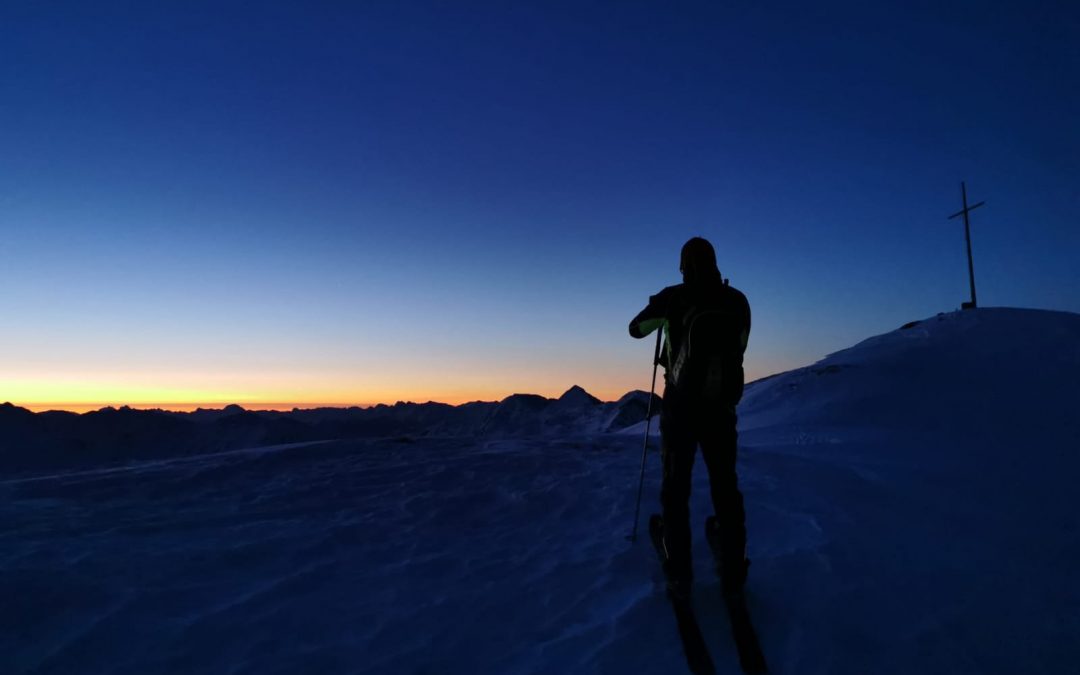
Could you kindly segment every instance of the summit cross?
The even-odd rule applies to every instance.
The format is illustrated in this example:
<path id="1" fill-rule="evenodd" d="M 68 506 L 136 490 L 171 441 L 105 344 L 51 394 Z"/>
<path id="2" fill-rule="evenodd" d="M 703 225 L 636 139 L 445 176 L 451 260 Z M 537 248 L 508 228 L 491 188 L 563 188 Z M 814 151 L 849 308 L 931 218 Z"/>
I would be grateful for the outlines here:
<path id="1" fill-rule="evenodd" d="M 963 307 L 974 309 L 977 307 L 975 283 L 974 277 L 972 257 L 969 218 L 969 212 L 985 204 L 985 201 L 981 201 L 974 205 L 968 206 L 966 194 L 966 187 L 964 182 L 961 182 L 962 199 L 963 209 L 949 216 L 948 219 L 952 219 L 962 215 L 964 220 L 970 288 L 971 299 L 970 303 L 963 303 Z"/>

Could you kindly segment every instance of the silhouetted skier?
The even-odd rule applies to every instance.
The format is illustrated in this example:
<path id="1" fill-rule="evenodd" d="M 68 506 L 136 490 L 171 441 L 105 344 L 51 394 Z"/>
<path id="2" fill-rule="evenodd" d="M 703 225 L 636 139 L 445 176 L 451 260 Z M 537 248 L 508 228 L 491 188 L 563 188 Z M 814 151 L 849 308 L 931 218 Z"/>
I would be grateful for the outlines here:
<path id="1" fill-rule="evenodd" d="M 749 303 L 741 292 L 725 283 L 718 271 L 714 249 L 706 239 L 695 237 L 686 242 L 681 251 L 680 269 L 684 283 L 666 288 L 650 298 L 648 305 L 629 323 L 630 336 L 639 339 L 658 329 L 665 330 L 665 344 L 660 363 L 666 369 L 661 420 L 663 475 L 661 494 L 664 545 L 668 554 L 664 570 L 671 593 L 688 598 L 693 578 L 689 510 L 692 467 L 696 448 L 700 444 L 710 481 L 715 520 L 710 522 L 720 543 L 719 565 L 725 593 L 740 591 L 746 576 L 746 537 L 743 499 L 738 487 L 736 468 L 737 433 L 735 408 L 742 395 L 744 380 L 742 364 L 751 324 Z"/>

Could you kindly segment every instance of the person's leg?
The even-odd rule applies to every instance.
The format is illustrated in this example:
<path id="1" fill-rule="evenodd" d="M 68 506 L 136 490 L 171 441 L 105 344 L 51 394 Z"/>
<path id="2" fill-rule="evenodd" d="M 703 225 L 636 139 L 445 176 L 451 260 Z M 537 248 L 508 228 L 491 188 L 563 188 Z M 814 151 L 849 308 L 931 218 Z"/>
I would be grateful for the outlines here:
<path id="1" fill-rule="evenodd" d="M 696 443 L 688 428 L 666 406 L 661 418 L 663 477 L 660 495 L 664 525 L 664 539 L 668 560 L 665 570 L 668 579 L 685 586 L 681 590 L 687 590 L 692 579 L 691 536 L 689 509 L 692 470 Z"/>
<path id="2" fill-rule="evenodd" d="M 736 469 L 737 435 L 736 424 L 737 418 L 734 412 L 724 412 L 703 424 L 701 431 L 702 455 L 709 473 L 711 493 L 722 554 L 720 564 L 725 577 L 725 585 L 741 586 L 745 578 L 745 560 L 746 540 L 745 517 L 743 498 L 739 489 Z"/>

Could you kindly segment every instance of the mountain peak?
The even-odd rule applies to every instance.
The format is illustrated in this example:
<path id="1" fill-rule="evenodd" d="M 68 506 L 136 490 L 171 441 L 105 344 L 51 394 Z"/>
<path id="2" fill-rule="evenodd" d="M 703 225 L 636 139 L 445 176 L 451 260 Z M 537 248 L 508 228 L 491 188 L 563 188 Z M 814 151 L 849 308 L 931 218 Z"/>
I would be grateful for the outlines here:
<path id="1" fill-rule="evenodd" d="M 581 387 L 577 385 L 574 385 L 559 397 L 558 401 L 568 402 L 594 404 L 598 404 L 602 402 Z"/>
<path id="2" fill-rule="evenodd" d="M 19 414 L 34 415 L 31 411 L 25 408 L 15 405 L 10 402 L 6 402 L 0 405 L 0 413 L 10 414 L 12 415 Z"/>

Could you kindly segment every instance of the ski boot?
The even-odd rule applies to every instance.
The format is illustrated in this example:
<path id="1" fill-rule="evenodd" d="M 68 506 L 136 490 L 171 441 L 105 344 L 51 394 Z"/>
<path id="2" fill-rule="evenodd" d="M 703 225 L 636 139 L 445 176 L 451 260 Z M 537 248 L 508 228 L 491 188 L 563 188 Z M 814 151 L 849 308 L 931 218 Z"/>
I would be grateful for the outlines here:
<path id="1" fill-rule="evenodd" d="M 731 550 L 732 546 L 728 545 L 723 541 L 718 522 L 714 516 L 709 516 L 706 520 L 706 537 L 716 560 L 716 569 L 721 582 L 722 591 L 725 596 L 730 597 L 741 596 L 744 588 L 750 562 L 746 555 L 745 542 L 740 550 Z"/>
<path id="2" fill-rule="evenodd" d="M 686 602 L 690 600 L 693 580 L 692 570 L 688 566 L 677 566 L 670 560 L 667 547 L 664 538 L 662 517 L 657 514 L 650 517 L 650 533 L 653 543 L 661 562 L 661 566 L 665 577 L 667 594 L 674 601 Z"/>

